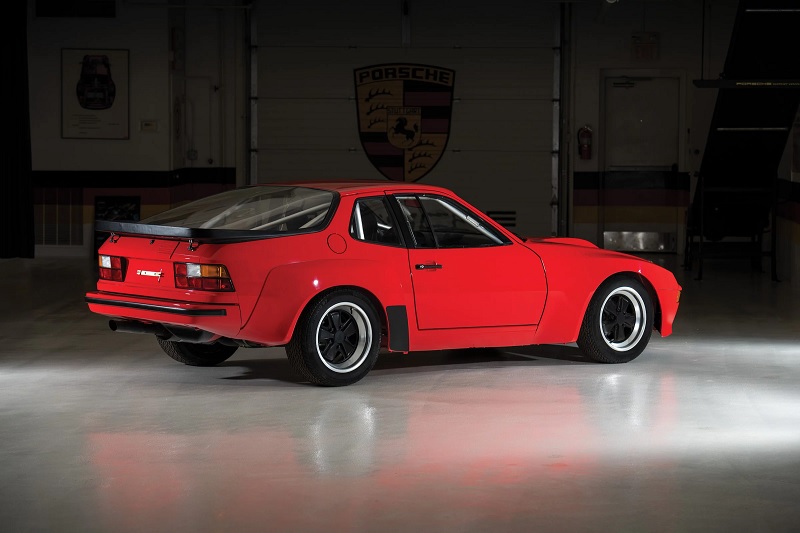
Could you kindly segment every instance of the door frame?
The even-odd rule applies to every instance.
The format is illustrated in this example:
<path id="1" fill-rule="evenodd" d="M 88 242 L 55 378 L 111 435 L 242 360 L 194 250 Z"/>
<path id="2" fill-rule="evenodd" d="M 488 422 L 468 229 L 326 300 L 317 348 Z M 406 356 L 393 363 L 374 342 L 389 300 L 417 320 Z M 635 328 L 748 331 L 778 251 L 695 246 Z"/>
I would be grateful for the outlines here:
<path id="1" fill-rule="evenodd" d="M 678 172 L 686 172 L 689 136 L 687 128 L 691 114 L 690 102 L 687 96 L 687 75 L 684 69 L 646 69 L 624 68 L 622 69 L 600 69 L 599 82 L 599 118 L 598 139 L 596 139 L 598 163 L 597 171 L 601 179 L 598 185 L 600 202 L 597 212 L 597 242 L 601 247 L 604 240 L 605 224 L 605 194 L 602 177 L 605 173 L 606 163 L 606 127 L 607 123 L 606 94 L 606 82 L 608 78 L 628 77 L 633 78 L 677 78 L 679 83 L 679 97 L 678 106 L 679 110 L 678 123 Z M 680 235 L 675 235 L 681 243 Z"/>
<path id="2" fill-rule="evenodd" d="M 686 163 L 687 132 L 686 128 L 690 111 L 688 107 L 686 79 L 686 71 L 678 69 L 601 69 L 599 80 L 599 118 L 600 126 L 597 139 L 598 171 L 603 172 L 606 165 L 606 117 L 607 113 L 606 104 L 606 82 L 607 78 L 629 77 L 634 78 L 677 78 L 679 82 L 679 101 L 678 106 L 681 111 L 678 120 L 678 172 L 684 171 Z"/>

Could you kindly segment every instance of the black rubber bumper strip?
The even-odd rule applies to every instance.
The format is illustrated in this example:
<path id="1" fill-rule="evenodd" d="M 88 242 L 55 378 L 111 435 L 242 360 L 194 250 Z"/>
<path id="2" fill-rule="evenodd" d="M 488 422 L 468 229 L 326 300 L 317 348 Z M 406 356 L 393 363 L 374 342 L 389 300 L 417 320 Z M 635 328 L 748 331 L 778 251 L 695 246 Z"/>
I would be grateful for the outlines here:
<path id="1" fill-rule="evenodd" d="M 176 314 L 186 316 L 226 316 L 227 313 L 225 309 L 191 309 L 177 308 L 159 305 L 134 302 L 121 301 L 101 299 L 97 298 L 85 297 L 86 303 L 114 306 L 138 309 Z"/>

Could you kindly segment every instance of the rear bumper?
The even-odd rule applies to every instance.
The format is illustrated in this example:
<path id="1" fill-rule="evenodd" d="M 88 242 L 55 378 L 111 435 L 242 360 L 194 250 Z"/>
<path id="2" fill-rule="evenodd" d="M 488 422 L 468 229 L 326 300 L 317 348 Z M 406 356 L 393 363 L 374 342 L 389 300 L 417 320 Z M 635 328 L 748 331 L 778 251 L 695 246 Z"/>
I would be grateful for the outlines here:
<path id="1" fill-rule="evenodd" d="M 92 312 L 111 317 L 191 327 L 208 331 L 227 337 L 236 337 L 241 329 L 241 318 L 238 304 L 211 304 L 150 298 L 97 291 L 86 293 L 85 300 Z"/>
<path id="2" fill-rule="evenodd" d="M 85 299 L 88 304 L 92 304 L 121 307 L 131 309 L 136 309 L 160 312 L 185 316 L 227 316 L 227 308 L 215 309 L 195 308 L 198 306 L 180 305 L 169 305 L 149 303 L 135 301 L 119 300 L 94 297 L 87 295 Z"/>

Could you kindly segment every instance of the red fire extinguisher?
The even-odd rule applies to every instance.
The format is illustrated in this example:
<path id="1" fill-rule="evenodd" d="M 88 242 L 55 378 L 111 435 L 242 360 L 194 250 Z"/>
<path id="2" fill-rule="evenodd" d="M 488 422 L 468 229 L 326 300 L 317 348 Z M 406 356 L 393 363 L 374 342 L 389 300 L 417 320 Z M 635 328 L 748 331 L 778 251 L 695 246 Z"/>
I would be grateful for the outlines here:
<path id="1" fill-rule="evenodd" d="M 593 133 L 591 127 L 587 124 L 580 128 L 577 133 L 579 158 L 583 160 L 588 160 L 592 158 L 592 137 Z"/>

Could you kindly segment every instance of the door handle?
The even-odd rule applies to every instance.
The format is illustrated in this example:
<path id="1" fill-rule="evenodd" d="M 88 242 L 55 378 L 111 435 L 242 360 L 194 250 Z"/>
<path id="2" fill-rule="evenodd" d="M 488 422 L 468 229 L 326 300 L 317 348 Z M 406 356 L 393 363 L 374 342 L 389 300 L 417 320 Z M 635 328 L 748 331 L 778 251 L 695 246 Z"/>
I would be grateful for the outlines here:
<path id="1" fill-rule="evenodd" d="M 415 267 L 418 270 L 428 270 L 441 269 L 444 267 L 440 264 L 434 263 L 430 263 L 428 264 L 416 264 Z"/>

